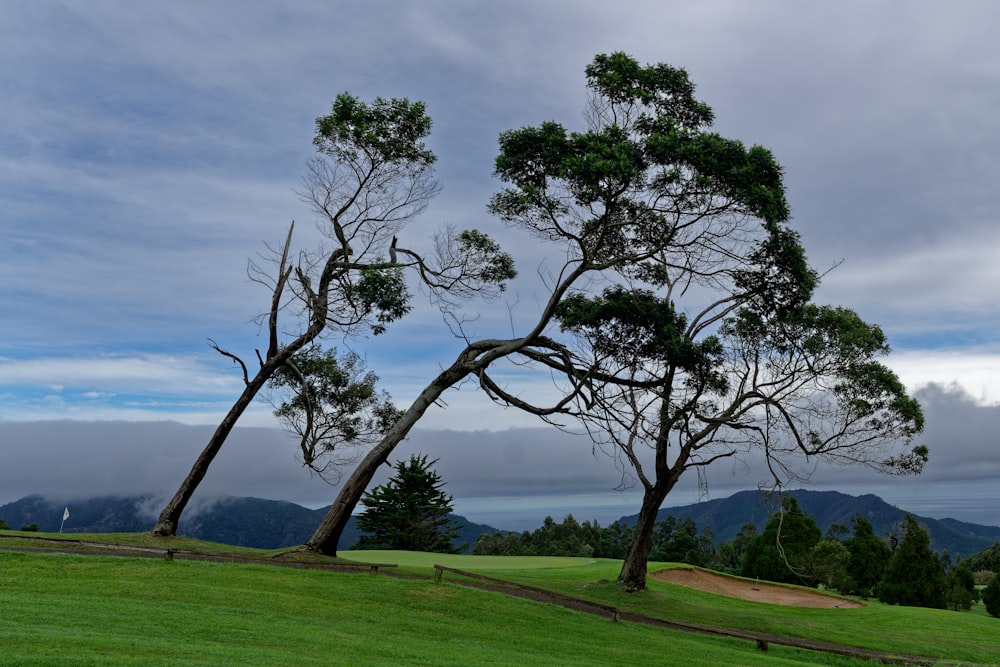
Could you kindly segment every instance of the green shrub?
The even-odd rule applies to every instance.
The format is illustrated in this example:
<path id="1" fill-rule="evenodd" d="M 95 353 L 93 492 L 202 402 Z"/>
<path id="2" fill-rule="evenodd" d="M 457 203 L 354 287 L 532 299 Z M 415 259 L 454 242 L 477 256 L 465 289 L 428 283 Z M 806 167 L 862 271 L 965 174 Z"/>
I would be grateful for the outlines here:
<path id="1" fill-rule="evenodd" d="M 982 591 L 982 599 L 989 614 L 995 617 L 1000 617 L 1000 577 L 994 577 L 987 587 Z"/>
<path id="2" fill-rule="evenodd" d="M 33 523 L 31 524 L 21 525 L 20 531 L 27 532 L 38 532 L 39 528 L 37 523 Z"/>
<path id="3" fill-rule="evenodd" d="M 950 572 L 946 580 L 945 602 L 948 609 L 955 611 L 962 611 L 970 609 L 973 603 L 978 602 L 979 594 L 975 587 L 975 580 L 973 572 L 963 565 L 959 565 Z"/>

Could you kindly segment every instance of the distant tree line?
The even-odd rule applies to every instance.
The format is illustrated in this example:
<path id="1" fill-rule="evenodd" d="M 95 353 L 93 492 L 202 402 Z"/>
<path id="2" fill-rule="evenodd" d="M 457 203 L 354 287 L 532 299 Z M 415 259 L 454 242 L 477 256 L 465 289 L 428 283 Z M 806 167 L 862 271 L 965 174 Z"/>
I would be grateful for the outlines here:
<path id="1" fill-rule="evenodd" d="M 580 523 L 570 514 L 559 524 L 549 516 L 544 519 L 542 526 L 533 531 L 483 534 L 473 547 L 473 555 L 540 555 L 621 559 L 625 555 L 633 537 L 634 526 L 618 521 L 604 528 L 597 521 Z M 694 521 L 689 518 L 679 520 L 671 516 L 655 525 L 650 560 L 688 563 L 697 566 L 733 572 L 732 564 L 741 554 L 744 533 L 723 545 L 716 547 L 713 535 L 708 529 L 699 532 Z"/>
<path id="2" fill-rule="evenodd" d="M 37 532 L 39 528 L 38 527 L 38 522 L 30 524 L 22 525 L 19 530 L 23 532 Z M 13 530 L 13 528 L 9 525 L 0 517 L 0 530 Z"/>
<path id="3" fill-rule="evenodd" d="M 835 523 L 824 535 L 813 518 L 804 512 L 793 497 L 784 497 L 779 510 L 770 516 L 761 534 L 753 523 L 745 524 L 733 539 L 716 544 L 710 529 L 699 531 L 693 519 L 678 520 L 673 515 L 656 523 L 650 557 L 652 561 L 685 563 L 726 573 L 784 583 L 821 587 L 848 595 L 875 597 L 888 604 L 959 610 L 967 610 L 981 598 L 976 585 L 989 584 L 981 595 L 989 613 L 1000 617 L 1000 577 L 994 576 L 1000 566 L 1000 543 L 975 556 L 954 562 L 946 551 L 940 556 L 930 549 L 928 534 L 910 514 L 890 535 L 876 536 L 872 524 L 859 514 L 852 518 L 850 527 Z M 535 531 L 483 534 L 473 546 L 474 555 L 521 555 L 623 558 L 633 537 L 633 526 L 617 521 L 604 528 L 596 521 L 579 522 L 570 514 L 559 524 L 549 517 Z"/>

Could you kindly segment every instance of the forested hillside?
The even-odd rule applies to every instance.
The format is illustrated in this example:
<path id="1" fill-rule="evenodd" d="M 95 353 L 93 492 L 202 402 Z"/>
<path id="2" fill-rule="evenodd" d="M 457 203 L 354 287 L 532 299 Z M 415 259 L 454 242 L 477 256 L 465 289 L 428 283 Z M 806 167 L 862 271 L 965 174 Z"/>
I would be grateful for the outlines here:
<path id="1" fill-rule="evenodd" d="M 310 537 L 326 513 L 328 508 L 310 509 L 289 502 L 243 497 L 224 497 L 214 500 L 197 503 L 184 517 L 179 526 L 179 534 L 221 543 L 267 549 L 274 549 L 302 544 Z M 157 502 L 150 503 L 147 497 L 105 497 L 67 502 L 50 500 L 39 496 L 29 496 L 0 507 L 0 517 L 13 528 L 35 524 L 41 532 L 58 532 L 65 508 L 69 508 L 70 516 L 62 529 L 67 533 L 138 532 L 151 530 L 156 520 Z M 470 548 L 482 532 L 495 532 L 496 528 L 468 521 L 464 517 L 454 516 L 462 525 L 455 545 L 467 544 Z M 340 541 L 339 549 L 348 549 L 358 541 L 359 532 L 352 518 Z"/>
<path id="2" fill-rule="evenodd" d="M 312 510 L 289 502 L 247 498 L 226 497 L 199 503 L 181 523 L 180 534 L 228 544 L 270 549 L 301 544 L 307 540 L 326 513 L 326 508 Z M 150 530 L 155 522 L 156 503 L 143 496 L 126 498 L 106 497 L 67 502 L 29 496 L 0 507 L 0 517 L 13 528 L 37 523 L 39 531 L 56 533 L 59 529 L 64 509 L 69 505 L 70 517 L 65 523 L 64 532 L 137 532 Z M 660 510 L 659 521 L 673 515 L 678 521 L 693 520 L 699 533 L 710 532 L 716 544 L 732 540 L 746 523 L 754 523 L 759 533 L 778 504 L 778 497 L 755 491 L 743 491 L 727 498 Z M 873 495 L 854 496 L 832 491 L 800 491 L 787 492 L 825 533 L 834 524 L 850 526 L 852 516 L 860 515 L 869 521 L 879 536 L 895 531 L 908 513 Z M 929 535 L 934 551 L 947 550 L 953 557 L 974 555 L 1000 541 L 1000 527 L 972 524 L 951 519 L 935 519 L 916 516 Z M 455 516 L 463 525 L 456 543 L 472 547 L 482 533 L 496 533 L 498 529 Z M 352 518 L 339 546 L 346 550 L 357 542 L 359 534 Z M 635 515 L 622 517 L 621 523 L 632 525 Z"/>
<path id="3" fill-rule="evenodd" d="M 754 523 L 758 531 L 762 529 L 769 514 L 778 508 L 778 496 L 757 491 L 743 491 L 726 498 L 678 507 L 660 509 L 658 521 L 673 515 L 677 520 L 692 519 L 701 531 L 709 529 L 717 542 L 727 541 L 735 537 L 745 523 Z M 895 530 L 903 521 L 908 512 L 885 502 L 874 494 L 854 496 L 834 491 L 819 491 L 797 490 L 783 494 L 795 498 L 802 510 L 813 517 L 824 533 L 834 524 L 849 527 L 852 516 L 859 515 L 870 521 L 877 535 L 884 535 Z M 953 556 L 966 556 L 980 552 L 1000 540 L 1000 527 L 972 524 L 951 519 L 941 520 L 914 515 L 929 533 L 932 549 L 939 552 L 946 550 Z M 623 523 L 631 524 L 636 519 L 634 515 L 621 518 Z"/>

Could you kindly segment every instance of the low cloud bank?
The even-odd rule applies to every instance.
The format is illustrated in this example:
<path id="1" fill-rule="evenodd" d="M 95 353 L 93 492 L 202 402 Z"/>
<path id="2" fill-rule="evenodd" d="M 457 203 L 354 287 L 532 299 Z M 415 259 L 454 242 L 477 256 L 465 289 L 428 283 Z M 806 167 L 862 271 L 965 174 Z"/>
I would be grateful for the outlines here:
<path id="1" fill-rule="evenodd" d="M 392 461 L 420 452 L 438 460 L 437 467 L 461 511 L 464 506 L 471 514 L 501 516 L 508 519 L 574 512 L 580 519 L 636 512 L 641 490 L 625 484 L 613 461 L 584 437 L 549 428 L 519 428 L 500 431 L 417 430 L 397 449 Z M 212 428 L 168 422 L 121 422 L 40 421 L 36 422 L 0 422 L 4 461 L 0 473 L 0 504 L 32 494 L 63 498 L 150 494 L 165 498 L 174 491 L 211 434 Z M 807 488 L 832 488 L 855 494 L 874 493 L 904 507 L 907 499 L 921 506 L 911 510 L 934 516 L 951 516 L 981 523 L 1000 524 L 986 490 L 1000 475 L 1000 465 L 995 434 L 1000 432 L 1000 407 L 985 405 L 954 387 L 930 385 L 917 392 L 927 414 L 927 429 L 921 441 L 929 445 L 932 456 L 923 476 L 893 479 L 861 468 L 814 468 Z M 268 428 L 237 428 L 214 463 L 195 498 L 205 499 L 224 494 L 287 500 L 314 508 L 333 501 L 337 489 L 311 474 L 295 458 L 295 442 L 280 430 Z M 685 504 L 705 497 L 716 498 L 763 483 L 768 477 L 758 460 L 724 461 L 707 471 L 708 488 L 698 489 L 696 476 L 690 473 L 667 500 L 667 505 Z M 387 465 L 375 482 L 383 482 L 393 472 Z"/>

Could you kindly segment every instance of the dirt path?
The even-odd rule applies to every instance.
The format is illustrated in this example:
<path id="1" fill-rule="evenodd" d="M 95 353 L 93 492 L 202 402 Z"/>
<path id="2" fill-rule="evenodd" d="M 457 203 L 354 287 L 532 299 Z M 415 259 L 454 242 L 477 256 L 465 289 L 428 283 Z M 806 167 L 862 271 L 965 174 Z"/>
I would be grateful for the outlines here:
<path id="1" fill-rule="evenodd" d="M 764 583 L 757 584 L 746 580 L 723 576 L 692 568 L 676 568 L 656 572 L 651 575 L 658 580 L 690 587 L 709 592 L 753 601 L 794 606 L 828 608 L 848 608 L 865 606 L 862 603 L 814 591 Z"/>

